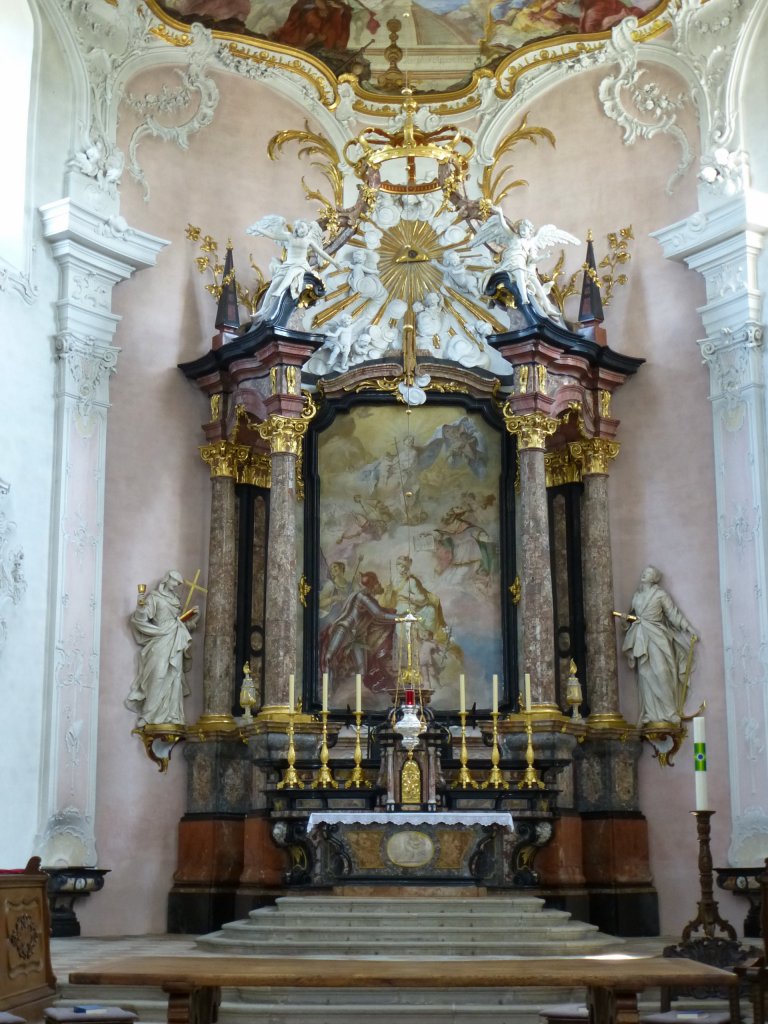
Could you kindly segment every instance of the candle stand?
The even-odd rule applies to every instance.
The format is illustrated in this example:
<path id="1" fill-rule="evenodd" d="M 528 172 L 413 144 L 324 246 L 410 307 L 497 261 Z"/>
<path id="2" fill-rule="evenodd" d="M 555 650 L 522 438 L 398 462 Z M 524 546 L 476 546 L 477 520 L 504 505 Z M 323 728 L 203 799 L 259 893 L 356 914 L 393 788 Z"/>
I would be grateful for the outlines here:
<path id="1" fill-rule="evenodd" d="M 759 951 L 753 948 L 744 948 L 738 940 L 736 931 L 732 925 L 721 917 L 717 902 L 713 897 L 713 864 L 710 846 L 711 818 L 715 812 L 708 810 L 697 810 L 692 812 L 696 819 L 699 849 L 698 858 L 700 897 L 696 916 L 684 927 L 680 942 L 663 950 L 663 957 L 681 957 L 701 962 L 727 970 L 737 969 L 749 958 L 757 955 Z M 712 996 L 729 997 L 731 1004 L 731 1021 L 739 1021 L 739 987 L 727 990 L 712 990 Z M 661 1010 L 668 1010 L 672 992 L 668 988 L 662 990 Z M 676 988 L 673 994 L 696 997 L 701 995 L 699 990 Z M 725 935 L 715 935 L 718 930 Z M 700 930 L 704 933 L 693 937 Z"/>
<path id="2" fill-rule="evenodd" d="M 718 903 L 713 896 L 713 864 L 710 845 L 711 817 L 715 812 L 708 810 L 699 810 L 692 812 L 696 820 L 699 849 L 698 864 L 701 897 L 699 901 L 697 915 L 684 927 L 680 941 L 686 943 L 694 932 L 701 928 L 707 938 L 714 938 L 716 929 L 720 928 L 731 940 L 737 940 L 737 934 L 735 928 L 721 917 L 718 908 Z"/>
<path id="3" fill-rule="evenodd" d="M 461 723 L 460 768 L 452 788 L 459 788 L 463 789 L 470 788 L 477 789 L 479 785 L 472 776 L 468 768 L 468 753 L 466 739 L 466 720 L 467 716 L 466 711 L 460 711 L 459 715 Z"/>
<path id="4" fill-rule="evenodd" d="M 329 751 L 327 739 L 327 727 L 328 711 L 321 711 L 322 725 L 322 735 L 320 753 L 320 767 L 312 784 L 312 788 L 329 788 L 338 789 L 338 784 L 334 778 L 331 769 L 328 764 L 329 758 Z"/>
<path id="5" fill-rule="evenodd" d="M 353 789 L 364 788 L 369 785 L 361 766 L 362 759 L 361 740 L 361 731 L 362 711 L 355 711 L 355 734 L 354 765 L 353 770 L 345 786 L 346 789 Z"/>
<path id="6" fill-rule="evenodd" d="M 287 759 L 288 765 L 282 779 L 278 784 L 277 789 L 283 789 L 304 788 L 303 782 L 300 779 L 296 770 L 295 765 L 296 755 L 294 741 L 294 709 L 291 705 L 289 709 L 288 732 L 288 742 Z"/>

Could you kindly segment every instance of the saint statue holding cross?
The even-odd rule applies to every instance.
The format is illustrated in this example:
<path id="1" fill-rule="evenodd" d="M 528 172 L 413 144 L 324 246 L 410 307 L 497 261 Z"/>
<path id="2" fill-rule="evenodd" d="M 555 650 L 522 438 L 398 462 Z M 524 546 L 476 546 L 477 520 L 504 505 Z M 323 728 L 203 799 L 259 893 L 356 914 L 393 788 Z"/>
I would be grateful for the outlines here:
<path id="1" fill-rule="evenodd" d="M 189 606 L 188 600 L 183 609 L 177 591 L 185 582 L 190 587 L 189 599 L 196 590 L 205 590 L 196 584 L 199 573 L 193 582 L 186 581 L 178 571 L 169 570 L 154 590 L 147 594 L 143 585 L 139 585 L 139 594 L 136 607 L 130 618 L 133 635 L 140 648 L 137 673 L 124 706 L 138 714 L 138 724 L 170 724 L 183 725 L 185 721 L 183 701 L 190 691 L 185 676 L 192 658 L 189 651 L 193 632 L 199 620 L 199 608 Z"/>

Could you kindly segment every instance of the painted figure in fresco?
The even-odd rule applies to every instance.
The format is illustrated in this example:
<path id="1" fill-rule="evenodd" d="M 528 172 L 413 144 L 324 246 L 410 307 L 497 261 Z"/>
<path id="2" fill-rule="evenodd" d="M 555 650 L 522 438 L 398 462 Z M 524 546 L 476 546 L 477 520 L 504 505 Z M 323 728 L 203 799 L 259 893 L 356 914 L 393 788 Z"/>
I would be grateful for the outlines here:
<path id="1" fill-rule="evenodd" d="M 305 272 L 317 276 L 317 272 L 309 263 L 310 251 L 326 262 L 336 265 L 332 257 L 322 249 L 322 231 L 317 223 L 298 219 L 291 228 L 283 217 L 276 215 L 267 215 L 246 229 L 247 234 L 265 236 L 283 245 L 285 250 L 284 260 L 273 260 L 269 268 L 273 276 L 254 319 L 271 319 L 276 314 L 283 294 L 290 290 L 292 296 L 297 299 L 301 292 Z"/>
<path id="2" fill-rule="evenodd" d="M 419 631 L 427 631 L 439 641 L 447 637 L 446 624 L 440 599 L 438 595 L 427 590 L 422 581 L 412 572 L 413 560 L 409 555 L 401 555 L 396 559 L 397 579 L 391 583 L 385 595 L 386 602 L 394 606 L 400 615 L 410 611 L 419 618 Z"/>
<path id="3" fill-rule="evenodd" d="M 336 542 L 339 545 L 348 540 L 378 540 L 386 533 L 394 518 L 393 512 L 383 500 L 376 498 L 363 499 L 361 495 L 357 494 L 352 497 L 359 509 L 352 514 L 352 521 L 347 524 Z"/>
<path id="4" fill-rule="evenodd" d="M 334 622 L 338 617 L 344 604 L 352 592 L 354 582 L 346 577 L 346 562 L 337 559 L 328 566 L 329 578 L 322 586 L 319 592 L 318 601 L 319 620 L 321 627 L 325 624 Z"/>
<path id="5" fill-rule="evenodd" d="M 343 0 L 295 0 L 284 23 L 272 36 L 274 40 L 283 44 L 304 49 L 345 50 L 348 46 L 352 13 L 351 5 Z"/>
<path id="6" fill-rule="evenodd" d="M 167 572 L 156 588 L 147 595 L 139 597 L 136 608 L 130 618 L 133 635 L 140 648 L 137 672 L 124 706 L 138 714 L 138 724 L 185 724 L 183 700 L 189 692 L 185 677 L 190 661 L 189 648 L 192 640 L 191 633 L 197 624 L 200 611 L 195 607 L 182 615 L 181 601 L 176 593 L 184 580 L 179 572 L 172 570 Z"/>
<path id="7" fill-rule="evenodd" d="M 384 589 L 375 572 L 362 572 L 359 578 L 360 588 L 347 599 L 339 616 L 321 640 L 321 669 L 328 672 L 332 679 L 348 678 L 360 673 L 366 688 L 374 692 L 385 689 L 392 684 L 392 659 L 394 631 L 398 614 L 394 609 L 383 607 L 378 600 Z"/>
<path id="8" fill-rule="evenodd" d="M 491 540 L 485 528 L 479 523 L 466 503 L 450 508 L 441 518 L 441 522 L 436 532 L 441 541 L 452 548 L 452 565 L 472 565 L 478 575 L 489 576 L 498 566 L 498 548 Z"/>
<path id="9" fill-rule="evenodd" d="M 655 567 L 649 566 L 642 571 L 638 588 L 632 599 L 630 615 L 626 621 L 627 633 L 622 647 L 631 668 L 636 668 L 640 709 L 639 725 L 659 722 L 679 724 L 683 710 L 687 680 L 689 655 L 695 634 L 693 628 L 665 590 L 660 587 L 661 574 Z"/>

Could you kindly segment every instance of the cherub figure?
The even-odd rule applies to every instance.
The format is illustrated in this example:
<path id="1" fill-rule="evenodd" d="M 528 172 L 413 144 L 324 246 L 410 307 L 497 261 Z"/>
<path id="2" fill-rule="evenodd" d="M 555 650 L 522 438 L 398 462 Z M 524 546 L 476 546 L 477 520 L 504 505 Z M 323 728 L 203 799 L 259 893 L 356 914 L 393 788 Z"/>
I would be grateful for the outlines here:
<path id="1" fill-rule="evenodd" d="M 556 244 L 579 244 L 579 239 L 551 224 L 544 225 L 536 231 L 530 219 L 522 219 L 510 224 L 499 206 L 494 206 L 492 215 L 476 234 L 475 244 L 497 243 L 503 247 L 500 262 L 486 272 L 483 287 L 494 273 L 507 271 L 516 285 L 524 303 L 531 303 L 540 314 L 561 321 L 562 317 L 560 311 L 550 299 L 547 293 L 551 285 L 547 288 L 538 277 L 536 264 L 549 255 L 551 247 Z"/>
<path id="2" fill-rule="evenodd" d="M 479 298 L 480 292 L 478 276 L 464 266 L 456 250 L 450 250 L 445 254 L 443 263 L 436 264 L 445 274 L 446 282 L 464 293 Z"/>
<path id="3" fill-rule="evenodd" d="M 355 249 L 351 254 L 347 263 L 343 264 L 344 269 L 348 269 L 347 282 L 351 289 L 366 298 L 376 300 L 382 300 L 387 294 L 386 289 L 379 278 L 377 266 L 378 258 L 377 253 L 362 249 Z"/>
<path id="4" fill-rule="evenodd" d="M 432 291 L 425 294 L 423 302 L 414 303 L 413 308 L 415 312 L 416 342 L 417 348 L 430 348 L 439 349 L 441 345 L 441 337 L 445 324 L 446 317 L 443 306 L 443 299 L 439 293 Z"/>
<path id="5" fill-rule="evenodd" d="M 310 251 L 326 262 L 337 266 L 336 262 L 322 247 L 322 231 L 317 223 L 298 219 L 291 228 L 283 217 L 269 214 L 245 229 L 247 234 L 264 236 L 284 245 L 284 256 L 281 261 L 273 260 L 269 270 L 274 274 L 254 319 L 265 320 L 273 318 L 277 312 L 283 294 L 289 290 L 295 299 L 300 295 L 305 273 L 318 273 L 309 263 Z"/>
<path id="6" fill-rule="evenodd" d="M 328 346 L 327 359 L 328 370 L 335 369 L 342 371 L 349 369 L 349 358 L 354 340 L 353 319 L 350 314 L 344 313 L 339 318 L 338 322 L 327 331 L 325 344 Z"/>

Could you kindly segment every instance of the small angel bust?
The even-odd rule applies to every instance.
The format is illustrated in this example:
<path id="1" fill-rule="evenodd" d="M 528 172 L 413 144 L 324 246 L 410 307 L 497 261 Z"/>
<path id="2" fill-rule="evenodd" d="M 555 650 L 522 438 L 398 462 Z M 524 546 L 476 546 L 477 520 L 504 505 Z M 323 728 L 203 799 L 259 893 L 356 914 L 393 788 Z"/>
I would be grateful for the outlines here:
<path id="1" fill-rule="evenodd" d="M 296 299 L 300 294 L 305 273 L 317 273 L 309 261 L 310 252 L 322 260 L 335 266 L 335 261 L 322 247 L 322 230 L 317 223 L 299 219 L 290 227 L 283 216 L 269 215 L 256 222 L 246 229 L 247 234 L 265 236 L 283 245 L 285 250 L 284 259 L 275 265 L 272 279 L 256 315 L 256 319 L 272 319 L 277 312 L 283 294 L 287 291 Z"/>

